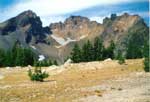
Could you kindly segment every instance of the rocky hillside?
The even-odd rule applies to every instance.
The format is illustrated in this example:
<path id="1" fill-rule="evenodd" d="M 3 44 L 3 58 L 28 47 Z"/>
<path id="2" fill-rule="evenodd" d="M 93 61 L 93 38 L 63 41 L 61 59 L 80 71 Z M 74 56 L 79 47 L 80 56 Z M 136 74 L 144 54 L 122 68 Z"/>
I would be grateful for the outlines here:
<path id="1" fill-rule="evenodd" d="M 42 23 L 39 17 L 33 12 L 29 10 L 22 13 L 17 16 L 6 21 L 2 23 L 0 23 L 0 48 L 2 48 L 6 49 L 11 48 L 13 44 L 17 41 L 21 42 L 22 45 L 26 47 L 31 47 L 34 51 L 38 53 L 58 60 L 61 62 L 63 62 L 65 58 L 69 55 L 71 50 L 75 43 L 79 43 L 81 46 L 85 41 L 89 40 L 93 41 L 95 37 L 101 37 L 104 42 L 105 48 L 109 45 L 111 40 L 112 40 L 117 44 L 116 51 L 121 51 L 125 50 L 128 43 L 131 39 L 133 43 L 137 43 L 141 46 L 143 46 L 145 40 L 149 41 L 148 40 L 148 28 L 144 21 L 140 16 L 136 15 L 130 15 L 126 13 L 120 16 L 115 15 L 117 14 L 112 14 L 110 18 L 106 17 L 103 21 L 103 24 L 98 23 L 95 21 L 90 21 L 88 18 L 79 16 L 72 16 L 68 18 L 63 22 L 53 23 L 48 26 L 50 27 L 42 27 Z"/>

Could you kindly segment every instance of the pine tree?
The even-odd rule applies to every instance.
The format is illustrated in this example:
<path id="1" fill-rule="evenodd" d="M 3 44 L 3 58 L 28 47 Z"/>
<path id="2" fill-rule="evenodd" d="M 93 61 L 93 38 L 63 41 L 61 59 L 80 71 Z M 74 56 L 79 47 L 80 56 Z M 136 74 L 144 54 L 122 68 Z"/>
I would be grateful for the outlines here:
<path id="1" fill-rule="evenodd" d="M 94 53 L 92 54 L 94 54 L 94 58 L 93 59 L 98 61 L 99 60 L 103 60 L 103 55 L 104 47 L 102 41 L 99 37 L 96 37 L 94 41 L 94 45 L 93 49 Z"/>
<path id="2" fill-rule="evenodd" d="M 4 65 L 4 66 L 8 66 L 13 67 L 15 66 L 14 61 L 13 55 L 12 51 L 8 50 L 10 51 L 7 51 L 4 58 L 5 58 L 4 62 L 5 60 Z"/>
<path id="3" fill-rule="evenodd" d="M 127 46 L 127 56 L 126 54 L 127 58 L 127 59 L 131 59 L 142 58 L 143 57 L 142 53 L 143 54 L 142 52 L 144 43 L 143 44 L 145 37 L 144 39 L 145 34 L 148 34 L 148 31 L 147 33 L 145 29 L 140 29 L 140 31 L 135 30 L 137 31 L 135 32 L 129 32 L 130 38 L 129 36 L 129 40 Z"/>
<path id="4" fill-rule="evenodd" d="M 83 46 L 81 52 L 81 56 L 82 56 L 81 60 L 84 62 L 93 61 L 94 59 L 93 60 L 94 56 L 93 51 L 93 47 L 90 41 L 88 40 Z"/>
<path id="5" fill-rule="evenodd" d="M 74 63 L 77 63 L 81 61 L 81 50 L 79 46 L 77 45 L 79 44 L 75 44 L 73 49 L 71 53 L 71 58 Z"/>
<path id="6" fill-rule="evenodd" d="M 31 81 L 38 81 L 43 82 L 45 78 L 48 78 L 49 76 L 49 74 L 45 72 L 42 72 L 41 67 L 35 67 L 34 71 L 31 70 L 31 68 L 28 72 L 28 76 L 29 76 Z"/>
<path id="7" fill-rule="evenodd" d="M 87 61 L 93 61 L 93 47 L 90 41 L 88 39 L 87 44 Z"/>
<path id="8" fill-rule="evenodd" d="M 24 63 L 20 63 L 25 59 L 23 59 L 22 52 L 23 50 L 20 48 L 16 48 L 15 51 L 16 52 L 13 57 L 14 57 L 14 60 L 15 66 L 22 66 L 23 64 Z"/>
<path id="9" fill-rule="evenodd" d="M 111 40 L 109 47 L 107 48 L 105 48 L 104 53 L 104 58 L 109 58 L 114 59 L 115 57 L 114 53 L 115 47 L 115 43 L 112 41 Z"/>
<path id="10" fill-rule="evenodd" d="M 36 57 L 35 53 L 30 49 L 24 49 L 24 56 L 23 54 L 24 58 L 24 63 L 25 67 L 27 65 L 33 65 L 34 64 L 34 60 Z"/>
<path id="11" fill-rule="evenodd" d="M 150 72 L 150 61 L 149 58 L 150 60 L 149 52 L 150 54 L 149 50 L 149 46 L 148 42 L 145 42 L 143 51 L 144 61 L 144 68 L 145 72 Z"/>
<path id="12" fill-rule="evenodd" d="M 118 55 L 116 59 L 120 61 L 117 63 L 121 64 L 125 63 L 125 58 L 121 52 L 118 52 Z"/>
<path id="13" fill-rule="evenodd" d="M 82 46 L 81 55 L 81 59 L 79 59 L 83 62 L 87 62 L 88 58 L 88 49 L 87 51 L 88 47 L 87 49 L 87 43 L 86 43 Z"/>
<path id="14" fill-rule="evenodd" d="M 131 42 L 128 44 L 127 51 L 127 58 L 130 59 L 142 58 L 142 48 L 138 46 L 138 45 Z"/>
<path id="15" fill-rule="evenodd" d="M 0 67 L 3 67 L 4 65 L 5 58 L 5 54 L 4 50 L 0 49 Z"/>
<path id="16" fill-rule="evenodd" d="M 49 58 L 48 63 L 50 67 L 52 64 L 52 62 Z"/>
<path id="17" fill-rule="evenodd" d="M 58 65 L 57 61 L 55 59 L 53 63 L 54 65 Z"/>

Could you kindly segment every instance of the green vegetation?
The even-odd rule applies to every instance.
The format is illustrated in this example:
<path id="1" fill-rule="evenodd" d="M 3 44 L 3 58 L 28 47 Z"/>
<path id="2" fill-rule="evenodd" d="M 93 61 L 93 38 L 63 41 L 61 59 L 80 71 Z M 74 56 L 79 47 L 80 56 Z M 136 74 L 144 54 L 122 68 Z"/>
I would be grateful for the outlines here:
<path id="1" fill-rule="evenodd" d="M 120 61 L 117 63 L 121 64 L 125 63 L 125 58 L 121 52 L 119 52 L 117 59 Z"/>
<path id="2" fill-rule="evenodd" d="M 92 56 L 94 56 L 93 61 L 94 59 L 98 61 L 98 60 L 102 60 L 104 56 L 104 54 L 101 54 L 104 52 L 104 48 L 102 40 L 100 38 L 96 37 L 94 41 L 93 50 L 94 55 Z"/>
<path id="3" fill-rule="evenodd" d="M 0 51 L 0 67 L 4 67 L 8 66 L 12 67 L 17 66 L 22 66 L 33 65 L 34 61 L 35 55 L 30 49 L 25 48 L 21 48 L 21 47 L 18 42 L 16 43 L 15 44 L 12 49 L 7 51 L 1 50 Z"/>
<path id="4" fill-rule="evenodd" d="M 88 39 L 87 43 L 84 44 L 81 50 L 79 55 L 80 55 L 81 58 L 79 58 L 81 61 L 86 62 L 94 60 L 93 59 L 93 47 L 90 41 Z M 79 53 L 79 52 L 78 51 L 78 53 Z M 89 55 L 90 55 L 90 56 L 89 57 Z"/>
<path id="5" fill-rule="evenodd" d="M 71 53 L 71 59 L 76 63 L 81 62 L 81 56 L 82 58 L 81 54 L 81 50 L 79 46 L 77 45 L 79 44 L 75 44 L 73 49 Z"/>
<path id="6" fill-rule="evenodd" d="M 118 51 L 117 55 L 116 53 L 114 54 L 116 47 L 115 43 L 112 40 L 107 48 L 104 47 L 102 40 L 98 37 L 96 37 L 93 44 L 88 40 L 84 45 L 80 48 L 78 44 L 75 44 L 75 45 L 71 53 L 71 57 L 70 57 L 74 63 L 85 62 L 96 61 L 100 61 L 109 58 L 119 60 L 118 63 L 121 64 L 125 63 L 125 59 L 134 59 L 141 58 L 145 57 L 145 61 L 144 62 L 145 66 L 145 70 L 148 71 L 149 69 L 149 60 L 148 53 L 149 55 L 148 43 L 143 47 L 144 44 L 139 42 L 138 44 L 134 42 L 138 40 L 140 41 L 142 38 L 143 37 L 138 38 L 134 33 L 132 36 L 133 38 L 131 38 L 128 45 L 127 46 L 126 54 L 125 55 L 122 51 Z M 136 36 L 136 40 L 133 36 L 134 35 Z M 116 55 L 118 56 L 115 56 Z"/>
<path id="7" fill-rule="evenodd" d="M 150 67 L 149 64 L 150 66 L 150 62 L 149 58 L 145 58 L 144 61 L 144 68 L 145 72 L 150 72 Z"/>
<path id="8" fill-rule="evenodd" d="M 41 67 L 35 67 L 34 71 L 31 70 L 31 68 L 28 72 L 28 76 L 29 76 L 31 81 L 37 81 L 44 82 L 42 81 L 46 78 L 48 78 L 49 74 L 44 71 L 45 72 L 42 72 Z"/>
<path id="9" fill-rule="evenodd" d="M 146 28 L 144 27 L 139 22 L 136 27 L 130 28 L 133 30 L 129 30 L 128 34 L 128 38 L 127 43 L 128 41 L 127 48 L 127 53 L 126 58 L 129 59 L 143 58 L 144 57 L 143 54 L 143 48 L 145 41 L 148 41 L 149 39 L 149 31 L 147 26 Z"/>
<path id="10" fill-rule="evenodd" d="M 52 65 L 58 65 L 57 61 L 55 59 Z"/>
<path id="11" fill-rule="evenodd" d="M 75 44 L 75 45 L 71 53 L 71 57 L 70 57 L 73 61 L 75 63 L 81 62 L 85 62 L 94 61 L 103 60 L 107 58 L 109 58 L 114 59 L 115 57 L 114 53 L 115 45 L 113 41 L 111 41 L 110 46 L 106 48 L 103 45 L 103 44 L 102 40 L 98 37 L 96 37 L 93 44 L 88 40 L 81 48 L 77 45 L 79 44 Z"/>
<path id="12" fill-rule="evenodd" d="M 103 59 L 109 58 L 114 59 L 115 57 L 114 51 L 115 49 L 115 44 L 112 40 L 110 43 L 110 46 L 107 48 L 105 48 L 103 54 L 104 52 L 104 58 Z"/>
<path id="13" fill-rule="evenodd" d="M 46 59 L 42 61 L 38 61 L 36 60 L 34 61 L 34 65 L 33 66 L 37 67 L 41 67 L 42 66 L 47 67 L 53 65 L 58 65 L 57 61 L 55 60 L 53 61 L 49 59 Z"/>
<path id="14" fill-rule="evenodd" d="M 1 49 L 0 50 L 0 67 L 5 67 L 9 66 L 10 67 L 21 66 L 25 67 L 23 66 L 27 66 L 29 65 L 38 67 L 39 66 L 45 66 L 58 65 L 57 61 L 56 60 L 54 61 L 49 60 L 51 59 L 46 59 L 42 61 L 38 61 L 38 55 L 35 54 L 31 49 L 27 48 L 23 48 L 20 44 L 19 42 L 16 42 L 13 47 L 13 48 L 6 51 L 5 51 Z"/>
<path id="15" fill-rule="evenodd" d="M 130 59 L 142 58 L 143 57 L 142 54 L 142 49 L 143 49 L 141 45 L 142 44 L 135 43 L 135 40 L 137 40 L 139 41 L 136 42 L 141 41 L 139 40 L 138 39 L 139 39 L 137 36 L 137 39 L 135 37 L 134 37 L 130 39 L 128 44 L 127 47 L 127 58 Z"/>
<path id="16" fill-rule="evenodd" d="M 149 58 L 150 60 L 149 51 L 149 46 L 147 41 L 146 43 L 145 41 L 143 54 L 144 58 L 144 68 L 145 72 L 150 72 L 150 62 Z"/>

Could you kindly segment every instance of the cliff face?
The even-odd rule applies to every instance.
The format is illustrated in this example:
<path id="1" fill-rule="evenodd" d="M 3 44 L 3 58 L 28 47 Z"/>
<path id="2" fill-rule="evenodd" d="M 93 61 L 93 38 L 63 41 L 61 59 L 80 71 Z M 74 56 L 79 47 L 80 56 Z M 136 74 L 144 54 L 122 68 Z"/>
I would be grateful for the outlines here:
<path id="1" fill-rule="evenodd" d="M 51 29 L 54 35 L 65 38 L 66 40 L 69 36 L 69 38 L 79 40 L 83 38 L 88 37 L 90 39 L 91 39 L 96 36 L 100 35 L 104 31 L 104 27 L 100 24 L 94 21 L 90 21 L 88 18 L 79 16 L 72 16 L 68 18 L 67 18 L 64 23 L 60 22 L 58 23 L 54 23 L 50 25 L 50 29 Z"/>
<path id="2" fill-rule="evenodd" d="M 102 36 L 103 40 L 104 38 L 105 44 L 106 45 L 108 44 L 110 40 L 114 40 L 112 41 L 117 42 L 120 40 L 124 37 L 128 35 L 129 30 L 133 28 L 131 27 L 136 27 L 137 29 L 137 23 L 143 24 L 141 25 L 146 28 L 147 28 L 145 24 L 144 25 L 144 21 L 141 20 L 143 19 L 139 17 L 141 16 L 136 15 L 132 15 L 132 16 L 126 13 L 120 16 L 117 16 L 113 18 L 114 17 L 109 18 L 105 18 L 103 22 L 104 27 L 105 25 L 105 30 Z"/>
<path id="3" fill-rule="evenodd" d="M 139 26 L 143 27 L 147 29 L 148 28 L 141 17 L 137 15 L 130 15 L 126 13 L 124 15 L 118 16 L 114 14 L 112 14 L 110 18 L 107 17 L 103 20 L 103 24 L 100 24 L 95 21 L 90 21 L 88 18 L 79 16 L 71 16 L 69 19 L 68 17 L 64 23 L 61 22 L 57 23 L 52 23 L 49 27 L 51 30 L 54 36 L 56 36 L 60 38 L 66 39 L 68 38 L 76 40 L 86 39 L 90 39 L 91 40 L 97 36 L 100 36 L 103 40 L 105 44 L 105 46 L 108 46 L 110 41 L 113 40 L 114 42 L 118 42 L 122 37 L 126 36 L 130 29 L 131 31 L 133 27 L 139 29 L 140 29 Z"/>
<path id="4" fill-rule="evenodd" d="M 148 42 L 148 28 L 141 17 L 137 15 L 130 15 L 126 13 L 120 16 L 115 15 L 117 14 L 112 14 L 110 18 L 106 17 L 103 21 L 103 24 L 98 23 L 95 21 L 90 21 L 88 18 L 79 16 L 72 16 L 68 18 L 63 22 L 53 23 L 48 27 L 42 27 L 42 23 L 39 17 L 33 12 L 29 10 L 22 13 L 17 16 L 6 21 L 2 23 L 0 23 L 0 48 L 7 48 L 7 49 L 11 47 L 15 41 L 20 41 L 22 45 L 26 47 L 30 47 L 35 51 L 44 55 L 57 59 L 62 62 L 69 54 L 75 43 L 79 43 L 81 46 L 85 41 L 89 40 L 93 41 L 95 37 L 101 37 L 104 42 L 105 48 L 109 45 L 111 40 L 112 40 L 116 43 L 117 47 L 116 51 L 121 51 L 125 50 L 127 45 L 130 40 L 133 40 L 133 42 L 141 45 L 141 47 L 146 39 Z"/>

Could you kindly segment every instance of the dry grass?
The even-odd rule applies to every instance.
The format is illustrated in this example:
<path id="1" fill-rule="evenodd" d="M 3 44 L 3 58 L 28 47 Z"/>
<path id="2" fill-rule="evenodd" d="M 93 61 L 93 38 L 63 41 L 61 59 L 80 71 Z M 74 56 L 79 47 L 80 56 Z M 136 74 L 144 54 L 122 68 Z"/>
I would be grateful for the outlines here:
<path id="1" fill-rule="evenodd" d="M 143 61 L 142 59 L 138 59 L 136 60 L 128 60 L 127 59 L 126 64 L 120 65 L 115 62 L 117 61 L 105 62 L 103 63 L 105 64 L 103 68 L 95 68 L 85 68 L 85 70 L 81 69 L 79 64 L 76 64 L 71 67 L 73 68 L 68 68 L 68 70 L 66 70 L 59 74 L 50 76 L 46 81 L 42 83 L 40 82 L 31 82 L 28 77 L 27 74 L 27 70 L 26 68 L 20 69 L 15 69 L 11 70 L 5 69 L 0 69 L 0 73 L 1 73 L 5 76 L 4 79 L 0 80 L 0 101 L 3 102 L 54 102 L 71 102 L 71 100 L 81 97 L 86 97 L 90 95 L 96 95 L 102 98 L 102 94 L 106 91 L 104 90 L 87 91 L 79 90 L 82 88 L 94 86 L 99 85 L 105 80 L 114 79 L 119 77 L 123 77 L 128 75 L 129 73 L 137 71 L 143 71 Z M 78 67 L 78 68 L 75 67 L 79 66 Z M 80 63 L 83 64 L 85 63 Z"/>

